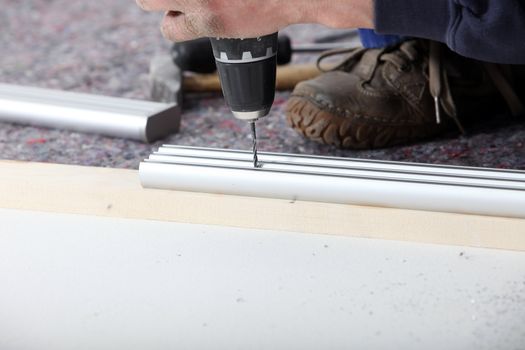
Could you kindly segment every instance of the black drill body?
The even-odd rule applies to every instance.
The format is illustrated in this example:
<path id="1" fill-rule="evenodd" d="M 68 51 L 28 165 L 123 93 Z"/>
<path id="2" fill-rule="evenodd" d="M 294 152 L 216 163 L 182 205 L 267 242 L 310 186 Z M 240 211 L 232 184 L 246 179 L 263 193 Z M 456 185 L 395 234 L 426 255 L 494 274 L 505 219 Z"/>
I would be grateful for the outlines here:
<path id="1" fill-rule="evenodd" d="M 236 117 L 243 120 L 254 121 L 268 114 L 273 103 L 275 95 L 278 37 L 277 33 L 263 37 L 247 39 L 211 39 L 214 54 L 225 99 Z"/>
<path id="2" fill-rule="evenodd" d="M 257 152 L 257 142 L 255 122 L 259 119 L 268 115 L 273 104 L 275 95 L 278 40 L 278 34 L 276 33 L 264 37 L 244 39 L 210 39 L 211 41 L 224 96 L 233 113 L 236 118 L 250 122 L 253 140 L 253 163 L 255 168 L 259 168 Z"/>

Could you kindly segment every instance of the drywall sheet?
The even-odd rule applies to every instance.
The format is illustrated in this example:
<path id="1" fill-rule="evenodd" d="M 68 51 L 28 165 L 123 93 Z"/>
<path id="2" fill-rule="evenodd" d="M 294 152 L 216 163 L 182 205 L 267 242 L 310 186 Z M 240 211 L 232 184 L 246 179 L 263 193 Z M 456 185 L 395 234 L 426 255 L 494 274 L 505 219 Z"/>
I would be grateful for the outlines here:
<path id="1" fill-rule="evenodd" d="M 153 349 L 397 349 L 519 349 L 525 342 L 525 253 L 321 235 L 256 230 L 164 222 L 45 213 L 0 209 L 0 349 Z"/>

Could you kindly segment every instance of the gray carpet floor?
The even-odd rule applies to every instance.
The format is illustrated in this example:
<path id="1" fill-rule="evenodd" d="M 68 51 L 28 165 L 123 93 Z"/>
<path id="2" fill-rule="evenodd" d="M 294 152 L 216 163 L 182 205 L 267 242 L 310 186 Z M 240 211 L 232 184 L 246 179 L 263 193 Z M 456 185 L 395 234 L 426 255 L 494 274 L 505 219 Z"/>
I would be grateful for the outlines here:
<path id="1" fill-rule="evenodd" d="M 148 76 L 149 61 L 156 53 L 168 53 L 171 44 L 163 39 L 158 30 L 160 15 L 141 12 L 131 0 L 114 0 L 106 2 L 70 0 L 3 0 L 0 16 L 0 82 L 147 100 L 149 95 Z M 112 167 L 137 168 L 140 161 L 162 143 L 244 149 L 250 149 L 251 143 L 248 125 L 232 118 L 220 95 L 186 95 L 181 132 L 154 144 L 144 144 L 127 140 L 19 125 L 0 123 L 0 158 Z M 360 158 L 519 169 L 525 169 L 525 124 L 520 120 L 512 120 L 505 116 L 496 116 L 470 129 L 468 135 L 462 137 L 453 132 L 430 142 L 372 151 L 342 151 L 303 139 L 286 125 L 283 111 L 289 92 L 277 93 L 275 107 L 270 116 L 259 125 L 260 145 L 261 150 L 294 153 L 354 157 Z M 304 25 L 286 29 L 296 42 L 306 42 L 338 32 L 320 26 Z"/>

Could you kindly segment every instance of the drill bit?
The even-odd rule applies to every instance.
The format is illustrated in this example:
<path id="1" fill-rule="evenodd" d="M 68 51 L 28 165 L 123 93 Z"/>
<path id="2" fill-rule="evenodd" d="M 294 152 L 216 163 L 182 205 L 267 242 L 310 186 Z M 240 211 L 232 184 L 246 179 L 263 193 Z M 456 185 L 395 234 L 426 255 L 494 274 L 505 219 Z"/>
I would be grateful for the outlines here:
<path id="1" fill-rule="evenodd" d="M 258 168 L 260 167 L 258 159 L 257 148 L 257 142 L 256 125 L 255 121 L 252 121 L 251 124 L 251 128 L 253 144 L 253 162 L 254 168 Z"/>

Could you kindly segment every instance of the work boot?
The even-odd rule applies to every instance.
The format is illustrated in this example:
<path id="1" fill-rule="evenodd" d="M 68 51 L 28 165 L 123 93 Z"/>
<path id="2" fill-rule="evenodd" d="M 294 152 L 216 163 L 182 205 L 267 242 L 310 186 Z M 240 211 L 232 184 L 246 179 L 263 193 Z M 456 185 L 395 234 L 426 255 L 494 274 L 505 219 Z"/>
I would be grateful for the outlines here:
<path id="1" fill-rule="evenodd" d="M 509 108 L 513 115 L 523 114 L 524 108 L 506 75 L 509 66 L 483 63 L 462 57 L 452 52 L 444 45 L 426 40 L 414 39 L 383 49 L 359 49 L 332 51 L 321 56 L 318 63 L 325 73 L 315 79 L 301 83 L 295 89 L 288 103 L 287 110 L 287 122 L 302 135 L 309 139 L 342 148 L 357 149 L 379 148 L 408 143 L 435 136 L 453 128 L 463 132 L 471 117 L 489 113 L 496 113 Z M 322 64 L 326 58 L 342 54 L 348 54 L 340 63 L 330 69 L 323 68 Z"/>

